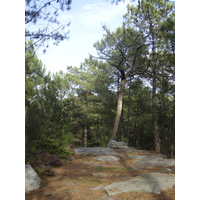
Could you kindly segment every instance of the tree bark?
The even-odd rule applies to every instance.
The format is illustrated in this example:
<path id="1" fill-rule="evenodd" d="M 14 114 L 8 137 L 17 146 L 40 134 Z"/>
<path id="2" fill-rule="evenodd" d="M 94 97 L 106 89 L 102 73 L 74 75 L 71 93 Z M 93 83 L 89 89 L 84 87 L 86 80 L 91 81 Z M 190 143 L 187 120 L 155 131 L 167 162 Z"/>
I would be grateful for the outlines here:
<path id="1" fill-rule="evenodd" d="M 88 92 L 86 92 L 86 101 L 85 105 L 86 109 L 85 117 L 86 121 L 85 123 L 86 123 L 84 127 L 84 142 L 86 148 L 87 146 L 87 112 L 88 104 L 88 100 L 87 95 L 88 97 Z"/>
<path id="2" fill-rule="evenodd" d="M 156 86 L 157 88 L 156 81 L 157 83 L 156 78 L 156 70 L 155 53 L 155 47 L 154 38 L 154 34 L 152 34 L 152 40 L 153 38 L 152 45 L 153 43 L 152 52 L 153 56 L 152 61 L 153 79 L 153 85 L 152 100 L 153 116 L 153 127 L 154 131 L 155 145 L 155 151 L 159 153 L 160 153 L 160 142 L 158 126 L 157 121 L 157 117 L 156 100 Z"/>
<path id="3" fill-rule="evenodd" d="M 27 108 L 27 104 L 25 107 L 25 121 L 26 123 L 26 118 Z"/>
<path id="4" fill-rule="evenodd" d="M 87 146 L 87 126 L 84 126 L 84 144 L 86 148 Z"/>
<path id="5" fill-rule="evenodd" d="M 130 132 L 129 125 L 130 111 L 130 86 L 129 84 L 129 88 L 128 101 L 128 127 L 127 140 L 127 147 L 129 144 L 129 138 Z M 130 78 L 130 85 L 131 83 L 131 76 Z"/>
<path id="6" fill-rule="evenodd" d="M 162 84 L 163 82 L 162 91 L 163 89 L 162 93 L 163 97 L 162 95 L 163 102 L 161 103 L 163 103 L 162 108 L 162 151 L 165 155 L 166 150 L 166 146 L 165 135 L 165 90 L 164 81 L 164 77 L 162 77 Z M 162 72 L 163 74 L 163 71 Z"/>
<path id="7" fill-rule="evenodd" d="M 122 108 L 120 120 L 120 140 L 122 143 L 123 137 L 124 139 L 123 125 L 123 101 L 122 104 Z"/>
<path id="8" fill-rule="evenodd" d="M 138 123 L 137 133 L 136 142 L 136 147 L 139 147 L 140 133 L 140 124 Z"/>
<path id="9" fill-rule="evenodd" d="M 109 142 L 115 138 L 118 128 L 121 115 L 122 108 L 123 102 L 124 93 L 126 81 L 126 79 L 122 79 L 120 84 L 120 88 L 118 100 L 117 112 L 116 114 L 113 130 L 111 136 L 108 142 L 109 145 Z"/>
<path id="10" fill-rule="evenodd" d="M 173 125 L 172 129 L 173 127 L 172 134 L 171 149 L 171 158 L 174 158 L 175 156 L 175 103 L 174 101 L 173 112 Z M 175 100 L 175 97 L 174 98 Z"/>

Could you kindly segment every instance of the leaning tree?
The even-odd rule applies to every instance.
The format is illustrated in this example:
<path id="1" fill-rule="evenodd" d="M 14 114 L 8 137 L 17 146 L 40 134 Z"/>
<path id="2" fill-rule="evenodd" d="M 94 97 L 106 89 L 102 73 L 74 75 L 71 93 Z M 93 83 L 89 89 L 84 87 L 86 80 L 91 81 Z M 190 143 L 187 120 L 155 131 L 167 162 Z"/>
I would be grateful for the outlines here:
<path id="1" fill-rule="evenodd" d="M 117 76 L 121 79 L 119 92 L 117 110 L 113 130 L 110 138 L 109 139 L 108 143 L 115 138 L 118 128 L 122 110 L 123 100 L 125 87 L 126 83 L 126 79 L 135 75 L 143 74 L 145 70 L 147 70 L 146 66 L 148 66 L 146 62 L 147 62 L 146 56 L 147 50 L 145 42 L 147 36 L 145 36 L 140 32 L 131 28 L 128 24 L 124 23 L 122 27 L 116 28 L 118 29 L 114 32 L 109 31 L 105 25 L 103 28 L 106 33 L 101 41 L 96 42 L 93 47 L 96 47 L 98 55 L 98 59 L 102 59 L 109 64 L 111 69 L 110 72 Z"/>

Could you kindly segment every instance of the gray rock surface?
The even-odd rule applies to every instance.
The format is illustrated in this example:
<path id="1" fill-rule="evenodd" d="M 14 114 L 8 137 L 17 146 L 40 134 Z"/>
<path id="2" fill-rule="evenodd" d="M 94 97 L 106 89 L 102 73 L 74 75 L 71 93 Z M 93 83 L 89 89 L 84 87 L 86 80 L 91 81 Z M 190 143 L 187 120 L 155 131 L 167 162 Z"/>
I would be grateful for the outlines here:
<path id="1" fill-rule="evenodd" d="M 78 154 L 89 154 L 98 155 L 96 154 L 101 155 L 120 155 L 120 154 L 109 148 L 105 147 L 82 147 L 74 149 L 75 153 Z"/>
<path id="2" fill-rule="evenodd" d="M 127 192 L 144 192 L 149 193 L 160 194 L 162 190 L 165 190 L 173 187 L 174 185 L 175 187 L 175 175 L 171 175 L 158 173 L 151 173 L 149 174 L 141 175 L 129 180 L 121 182 L 112 183 L 111 185 L 107 186 L 104 188 L 107 193 L 109 196 L 113 196 L 120 193 Z"/>
<path id="3" fill-rule="evenodd" d="M 35 172 L 31 166 L 32 165 L 27 164 L 26 166 L 25 164 L 25 191 L 35 190 L 36 189 L 40 188 L 41 184 L 41 180 L 38 176 L 36 172 Z"/>
<path id="4" fill-rule="evenodd" d="M 106 174 L 100 173 L 92 173 L 93 176 L 98 176 L 102 177 L 106 176 Z"/>
<path id="5" fill-rule="evenodd" d="M 94 160 L 105 161 L 117 161 L 120 159 L 118 157 L 112 156 L 99 156 L 95 158 L 93 158 Z"/>
<path id="6" fill-rule="evenodd" d="M 109 144 L 107 146 L 108 148 L 115 149 L 128 149 L 128 147 L 126 143 L 124 142 L 118 142 L 114 140 L 111 140 Z"/>
<path id="7" fill-rule="evenodd" d="M 114 198 L 113 197 L 109 197 L 106 195 L 105 195 L 97 199 L 94 200 L 114 200 Z"/>
<path id="8" fill-rule="evenodd" d="M 162 157 L 152 156 L 144 155 L 138 156 L 134 156 L 130 155 L 127 157 L 134 158 L 135 158 L 135 162 L 134 160 L 133 163 L 132 167 L 152 167 L 158 165 L 164 165 L 162 166 L 167 167 L 175 165 L 175 159 L 163 159 Z"/>
<path id="9" fill-rule="evenodd" d="M 168 168 L 165 169 L 158 172 L 170 172 L 168 173 L 173 172 L 173 170 Z"/>
<path id="10" fill-rule="evenodd" d="M 90 191 L 102 189 L 104 186 L 98 186 L 94 188 L 89 189 L 92 190 Z"/>
<path id="11" fill-rule="evenodd" d="M 145 174 L 133 178 L 129 177 L 127 181 L 127 178 L 122 178 L 122 182 L 111 183 L 113 184 L 103 187 L 109 196 L 105 195 L 95 200 L 111 200 L 114 198 L 108 197 L 124 192 L 144 192 L 158 194 L 162 191 L 175 186 L 175 178 L 174 174 L 170 174 L 174 171 L 168 168 L 163 170 L 156 173 Z M 133 148 L 112 149 L 103 147 L 93 147 L 85 148 L 84 147 L 75 149 L 75 152 L 79 154 L 88 154 L 97 155 L 95 160 L 104 161 L 119 161 L 122 155 L 117 152 L 124 152 L 130 158 L 135 158 L 131 166 L 133 168 L 128 171 L 136 170 L 140 170 L 141 167 L 147 167 L 151 168 L 157 165 L 161 165 L 165 167 L 171 167 L 175 166 L 175 159 L 165 159 L 165 156 L 161 154 L 153 155 L 145 151 L 139 150 L 137 151 Z M 101 177 L 106 176 L 106 174 L 100 173 L 94 173 L 91 175 Z M 95 166 L 100 166 L 99 164 L 95 164 L 91 162 L 92 163 L 84 163 Z M 138 155 L 130 155 L 130 153 L 134 153 L 135 151 Z M 168 172 L 168 174 L 164 174 L 161 172 Z M 115 156 L 116 155 L 120 155 L 120 158 Z M 148 153 L 148 155 L 143 155 L 144 153 Z M 119 144 L 123 146 L 125 144 Z M 101 167 L 105 167 L 102 164 Z"/>

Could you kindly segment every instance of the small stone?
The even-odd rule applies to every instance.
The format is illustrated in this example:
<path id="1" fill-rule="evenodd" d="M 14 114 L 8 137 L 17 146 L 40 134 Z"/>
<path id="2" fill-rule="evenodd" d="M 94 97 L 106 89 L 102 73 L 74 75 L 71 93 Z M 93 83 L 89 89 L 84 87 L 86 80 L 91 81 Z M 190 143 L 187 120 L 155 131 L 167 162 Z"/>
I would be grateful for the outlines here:
<path id="1" fill-rule="evenodd" d="M 99 186 L 97 187 L 89 189 L 92 190 L 90 191 L 102 189 L 104 186 Z"/>
<path id="2" fill-rule="evenodd" d="M 94 164 L 95 167 L 104 167 L 104 165 Z"/>
<path id="3" fill-rule="evenodd" d="M 165 169 L 158 172 L 173 172 L 173 170 L 168 168 Z"/>
<path id="4" fill-rule="evenodd" d="M 69 185 L 76 185 L 72 182 L 68 183 L 65 184 Z"/>
<path id="5" fill-rule="evenodd" d="M 56 194 L 51 193 L 48 193 L 44 195 L 47 196 L 51 196 Z"/>
<path id="6" fill-rule="evenodd" d="M 105 174 L 99 173 L 92 173 L 93 176 L 107 176 Z"/>

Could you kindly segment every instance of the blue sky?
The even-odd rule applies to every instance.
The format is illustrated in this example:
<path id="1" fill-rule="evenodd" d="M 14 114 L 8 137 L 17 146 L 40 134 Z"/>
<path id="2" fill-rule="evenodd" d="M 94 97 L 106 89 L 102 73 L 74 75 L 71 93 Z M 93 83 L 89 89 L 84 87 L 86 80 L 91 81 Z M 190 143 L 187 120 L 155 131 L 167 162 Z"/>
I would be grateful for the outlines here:
<path id="1" fill-rule="evenodd" d="M 79 67 L 81 62 L 84 62 L 84 58 L 88 58 L 89 53 L 96 56 L 96 51 L 92 44 L 101 39 L 104 33 L 101 24 L 105 24 L 110 30 L 114 30 L 118 27 L 122 25 L 123 20 L 123 16 L 127 10 L 127 4 L 131 1 L 122 2 L 117 5 L 111 4 L 111 0 L 108 1 L 104 0 L 85 0 L 81 1 L 73 0 L 71 6 L 71 10 L 67 12 L 60 12 L 58 17 L 59 21 L 66 24 L 70 21 L 71 23 L 69 28 L 70 32 L 70 39 L 62 42 L 57 46 L 51 45 L 46 54 L 42 54 L 38 53 L 39 60 L 40 58 L 48 71 L 46 72 L 50 71 L 53 73 L 57 72 L 60 70 L 66 71 L 66 67 L 71 65 Z"/>

